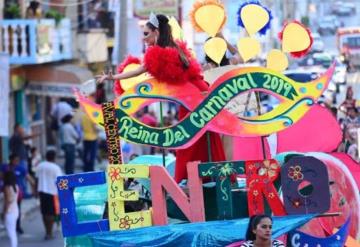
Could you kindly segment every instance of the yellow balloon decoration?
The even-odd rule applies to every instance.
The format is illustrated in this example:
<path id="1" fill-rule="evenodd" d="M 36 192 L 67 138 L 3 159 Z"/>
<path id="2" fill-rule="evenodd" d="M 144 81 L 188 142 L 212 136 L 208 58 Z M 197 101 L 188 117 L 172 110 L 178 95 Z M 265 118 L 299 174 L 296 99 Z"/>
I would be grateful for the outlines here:
<path id="1" fill-rule="evenodd" d="M 121 85 L 124 90 L 126 91 L 126 90 L 131 88 L 135 85 L 150 78 L 151 77 L 144 73 L 138 76 L 126 79 L 120 80 Z M 129 64 L 124 68 L 123 72 L 126 72 L 131 71 L 136 69 L 141 65 L 139 64 Z"/>
<path id="2" fill-rule="evenodd" d="M 281 72 L 285 70 L 288 66 L 288 59 L 286 55 L 281 51 L 277 49 L 273 49 L 268 53 L 267 58 L 267 68 L 277 71 Z"/>
<path id="3" fill-rule="evenodd" d="M 248 37 L 244 37 L 246 38 L 242 38 L 238 41 L 237 46 L 239 53 L 244 61 L 245 62 L 246 62 L 250 59 L 253 58 L 258 55 L 261 51 L 261 46 L 259 42 L 254 38 Z"/>
<path id="4" fill-rule="evenodd" d="M 241 18 L 245 28 L 250 36 L 256 33 L 260 30 L 268 23 L 270 18 L 269 14 L 263 7 L 256 4 L 249 4 L 245 6 L 244 6 L 241 11 Z"/>
<path id="5" fill-rule="evenodd" d="M 304 27 L 296 23 L 290 23 L 284 28 L 282 42 L 282 50 L 285 52 L 295 52 L 302 51 L 308 48 L 309 47 L 311 42 L 309 34 Z"/>
<path id="6" fill-rule="evenodd" d="M 223 24 L 225 17 L 225 13 L 224 9 L 217 5 L 216 5 L 210 4 L 212 5 L 205 5 L 197 9 L 195 13 L 195 20 L 198 26 L 210 36 L 213 37 L 218 33 L 220 29 Z"/>
<path id="7" fill-rule="evenodd" d="M 169 20 L 169 25 L 171 26 L 172 34 L 173 38 L 179 40 L 183 40 L 183 31 L 180 26 L 178 22 L 175 17 L 171 17 Z"/>
<path id="8" fill-rule="evenodd" d="M 217 37 L 213 38 L 212 38 L 205 42 L 204 47 L 205 53 L 214 61 L 218 64 L 220 64 L 221 61 L 226 52 L 227 48 L 227 45 L 225 40 L 221 38 Z"/>

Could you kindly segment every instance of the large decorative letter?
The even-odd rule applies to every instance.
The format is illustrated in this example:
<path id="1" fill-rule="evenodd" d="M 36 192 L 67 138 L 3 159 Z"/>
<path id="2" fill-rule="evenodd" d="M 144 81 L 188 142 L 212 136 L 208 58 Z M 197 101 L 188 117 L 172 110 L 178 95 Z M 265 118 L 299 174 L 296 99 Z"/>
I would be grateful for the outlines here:
<path id="1" fill-rule="evenodd" d="M 126 213 L 125 208 L 124 201 L 134 201 L 138 200 L 139 196 L 137 191 L 124 191 L 124 178 L 149 178 L 149 169 L 147 166 L 133 165 L 109 165 L 107 172 L 108 190 L 108 201 L 110 229 L 113 230 L 125 230 L 147 226 L 152 226 L 151 215 L 151 211 L 147 210 L 136 212 Z"/>
<path id="2" fill-rule="evenodd" d="M 167 213 L 165 196 L 165 192 L 168 192 L 174 201 L 188 219 L 192 222 L 196 222 L 205 221 L 204 205 L 201 180 L 198 175 L 198 162 L 192 162 L 187 164 L 188 172 L 189 199 L 187 196 L 168 173 L 164 167 L 156 166 L 150 167 L 151 186 L 151 190 L 153 205 L 153 221 L 155 225 L 167 225 Z"/>
<path id="3" fill-rule="evenodd" d="M 313 157 L 298 156 L 292 158 L 282 167 L 281 176 L 281 182 L 285 207 L 288 214 L 326 213 L 330 207 L 330 197 L 328 173 L 325 164 L 319 160 Z"/>
<path id="4" fill-rule="evenodd" d="M 248 197 L 248 201 L 249 215 L 262 214 L 264 213 L 264 196 L 274 214 L 278 216 L 282 215 L 286 215 L 284 207 L 279 197 L 275 187 L 273 183 L 277 178 L 280 172 L 280 167 L 276 160 L 266 160 L 262 161 L 246 161 L 246 173 L 247 177 Z"/>
<path id="5" fill-rule="evenodd" d="M 74 175 L 61 176 L 57 178 L 57 185 L 60 204 L 60 213 L 62 225 L 62 231 L 64 237 L 68 237 L 103 231 L 109 231 L 109 224 L 108 220 L 102 220 L 82 223 L 78 223 L 76 211 L 76 207 L 73 193 L 75 188 L 78 187 L 94 185 L 98 185 L 106 183 L 105 174 L 104 172 L 90 172 L 92 173 L 72 174 Z"/>
<path id="6" fill-rule="evenodd" d="M 245 172 L 244 166 L 245 162 L 241 161 L 235 161 L 233 162 L 227 162 L 207 163 L 203 163 L 199 165 L 199 173 L 200 177 L 211 177 L 216 179 L 216 189 L 218 212 L 218 219 L 233 219 L 232 195 L 231 190 L 230 177 L 239 174 L 244 174 Z"/>

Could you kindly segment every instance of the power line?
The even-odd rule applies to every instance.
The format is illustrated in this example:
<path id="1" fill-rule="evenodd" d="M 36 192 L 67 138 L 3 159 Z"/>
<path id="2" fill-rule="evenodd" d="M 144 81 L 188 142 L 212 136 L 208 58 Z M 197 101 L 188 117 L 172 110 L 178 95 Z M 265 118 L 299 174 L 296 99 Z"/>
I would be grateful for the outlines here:
<path id="1" fill-rule="evenodd" d="M 79 2 L 75 1 L 77 2 L 61 3 L 52 3 L 41 0 L 37 0 L 40 4 L 45 5 L 58 7 L 62 7 L 75 6 L 87 4 L 92 2 L 95 0 L 84 0 Z"/>

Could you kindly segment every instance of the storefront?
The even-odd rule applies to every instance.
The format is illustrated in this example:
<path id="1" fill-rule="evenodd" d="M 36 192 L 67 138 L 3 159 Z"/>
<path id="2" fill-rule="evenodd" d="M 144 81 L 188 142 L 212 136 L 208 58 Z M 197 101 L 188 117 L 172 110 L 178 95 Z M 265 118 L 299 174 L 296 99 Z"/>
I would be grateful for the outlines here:
<path id="1" fill-rule="evenodd" d="M 15 90 L 10 94 L 10 98 L 13 98 L 14 106 L 14 110 L 13 114 L 15 117 L 12 123 L 21 123 L 28 133 L 39 133 L 40 135 L 32 139 L 29 144 L 36 147 L 43 153 L 48 146 L 54 144 L 50 127 L 50 115 L 53 105 L 61 98 L 74 98 L 73 89 L 77 88 L 87 94 L 94 92 L 96 87 L 95 82 L 91 80 L 93 76 L 89 70 L 72 64 L 65 64 L 57 65 L 52 64 L 48 65 L 23 66 L 20 68 L 15 68 L 11 70 L 11 74 L 12 84 Z"/>
<path id="2" fill-rule="evenodd" d="M 6 162 L 8 150 L 7 151 L 8 144 L 7 144 L 9 133 L 9 94 L 10 88 L 9 75 L 10 71 L 9 60 L 8 54 L 0 53 L 0 106 L 0 110 L 1 114 L 0 115 L 0 163 Z"/>

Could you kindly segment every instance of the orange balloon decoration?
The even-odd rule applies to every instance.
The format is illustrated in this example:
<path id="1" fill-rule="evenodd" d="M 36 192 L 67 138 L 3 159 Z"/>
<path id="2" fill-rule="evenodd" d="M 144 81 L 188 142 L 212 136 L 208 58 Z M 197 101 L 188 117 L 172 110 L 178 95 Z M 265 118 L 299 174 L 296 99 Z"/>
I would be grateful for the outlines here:
<path id="1" fill-rule="evenodd" d="M 210 36 L 214 37 L 216 33 L 220 31 L 223 27 L 226 21 L 225 10 L 223 4 L 216 0 L 206 0 L 204 1 L 196 1 L 193 5 L 193 7 L 189 15 L 192 25 L 197 32 L 206 32 Z M 211 12 L 213 13 L 214 11 L 219 12 L 223 12 L 221 15 L 213 16 L 205 14 Z M 211 24 L 210 22 L 211 19 Z"/>

